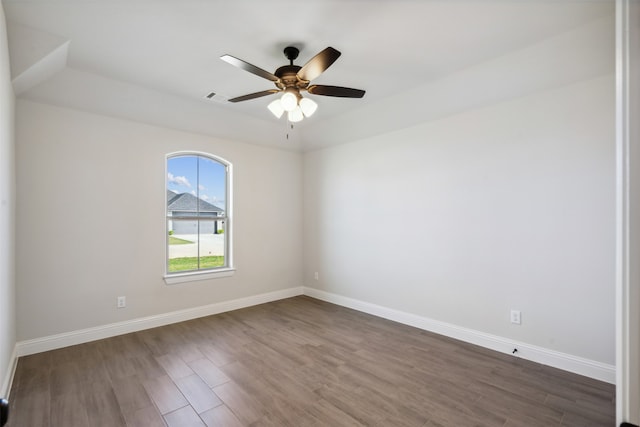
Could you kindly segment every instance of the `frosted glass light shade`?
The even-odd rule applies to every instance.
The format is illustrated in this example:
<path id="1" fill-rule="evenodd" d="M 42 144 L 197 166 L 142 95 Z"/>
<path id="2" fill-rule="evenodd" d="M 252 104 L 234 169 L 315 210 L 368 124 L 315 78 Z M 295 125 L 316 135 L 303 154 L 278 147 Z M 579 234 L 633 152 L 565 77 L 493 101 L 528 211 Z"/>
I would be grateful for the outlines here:
<path id="1" fill-rule="evenodd" d="M 280 100 L 282 106 L 284 110 L 289 112 L 296 108 L 298 103 L 298 100 L 296 95 L 291 91 L 285 91 Z"/>
<path id="2" fill-rule="evenodd" d="M 294 109 L 288 112 L 288 120 L 293 123 L 303 120 L 304 116 L 302 111 L 300 107 L 296 106 Z"/>
<path id="3" fill-rule="evenodd" d="M 282 117 L 283 114 L 285 110 L 282 106 L 281 99 L 277 99 L 273 101 L 268 105 L 268 109 L 278 118 Z"/>
<path id="4" fill-rule="evenodd" d="M 312 100 L 308 98 L 303 98 L 299 101 L 299 105 L 301 109 L 304 114 L 304 116 L 309 117 L 317 110 L 318 105 Z"/>

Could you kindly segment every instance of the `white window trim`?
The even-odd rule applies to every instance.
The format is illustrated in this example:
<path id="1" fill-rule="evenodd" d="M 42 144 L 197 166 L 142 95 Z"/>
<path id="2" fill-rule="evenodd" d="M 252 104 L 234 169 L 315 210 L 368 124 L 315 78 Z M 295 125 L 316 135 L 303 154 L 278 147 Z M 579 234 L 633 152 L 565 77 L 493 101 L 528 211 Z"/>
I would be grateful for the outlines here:
<path id="1" fill-rule="evenodd" d="M 233 268 L 220 268 L 215 270 L 195 271 L 184 273 L 165 274 L 164 279 L 165 283 L 168 285 L 197 281 L 229 277 L 233 276 L 236 270 Z"/>
<path id="2" fill-rule="evenodd" d="M 164 180 L 165 178 L 164 216 L 163 224 L 165 236 L 165 255 L 163 279 L 167 285 L 229 277 L 233 276 L 236 270 L 234 267 L 233 258 L 233 196 L 232 192 L 233 186 L 233 168 L 232 163 L 221 157 L 206 152 L 190 151 L 180 151 L 166 154 L 165 157 Z M 225 228 L 226 250 L 225 256 L 227 263 L 226 267 L 197 271 L 193 271 L 172 273 L 168 273 L 168 235 L 166 231 L 168 213 L 166 199 L 167 181 L 167 167 L 169 158 L 183 155 L 203 156 L 214 160 L 222 164 L 227 168 L 226 179 L 226 221 Z"/>

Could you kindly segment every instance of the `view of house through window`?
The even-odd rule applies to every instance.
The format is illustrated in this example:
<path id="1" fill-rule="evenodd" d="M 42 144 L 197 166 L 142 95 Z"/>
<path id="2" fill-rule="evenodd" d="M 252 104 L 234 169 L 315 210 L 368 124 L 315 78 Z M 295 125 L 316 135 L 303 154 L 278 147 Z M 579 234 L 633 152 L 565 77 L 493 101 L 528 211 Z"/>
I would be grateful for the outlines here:
<path id="1" fill-rule="evenodd" d="M 201 154 L 180 154 L 168 156 L 167 163 L 166 191 L 167 195 L 167 273 L 171 273 L 206 270 L 228 267 L 228 237 L 225 233 L 229 219 L 227 215 L 228 165 L 213 157 Z"/>

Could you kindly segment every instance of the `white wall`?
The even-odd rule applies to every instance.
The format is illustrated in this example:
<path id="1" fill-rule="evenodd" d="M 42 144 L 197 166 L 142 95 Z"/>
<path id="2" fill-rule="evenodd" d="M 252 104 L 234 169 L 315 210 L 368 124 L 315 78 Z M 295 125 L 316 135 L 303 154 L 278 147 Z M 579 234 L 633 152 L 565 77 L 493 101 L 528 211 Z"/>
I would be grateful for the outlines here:
<path id="1" fill-rule="evenodd" d="M 0 3 L 0 237 L 0 398 L 7 394 L 13 362 L 12 356 L 16 340 L 15 299 L 15 181 L 14 128 L 15 98 L 10 79 L 9 60 L 4 11 Z"/>
<path id="2" fill-rule="evenodd" d="M 220 140 L 209 137 L 20 100 L 16 110 L 17 204 L 17 336 L 20 341 L 240 298 L 300 286 L 302 282 L 301 154 Z M 232 162 L 234 169 L 234 257 L 237 273 L 232 277 L 167 286 L 163 280 L 165 251 L 164 190 L 165 154 L 182 150 L 196 150 L 218 155 Z M 115 309 L 116 298 L 119 294 L 127 296 L 127 309 Z"/>
<path id="3" fill-rule="evenodd" d="M 614 78 L 609 75 L 328 149 L 308 153 L 304 155 L 305 285 L 373 304 L 607 364 L 614 365 L 615 191 Z M 522 326 L 510 325 L 509 309 L 522 310 Z M 312 279 L 315 271 L 319 272 L 319 281 Z"/>

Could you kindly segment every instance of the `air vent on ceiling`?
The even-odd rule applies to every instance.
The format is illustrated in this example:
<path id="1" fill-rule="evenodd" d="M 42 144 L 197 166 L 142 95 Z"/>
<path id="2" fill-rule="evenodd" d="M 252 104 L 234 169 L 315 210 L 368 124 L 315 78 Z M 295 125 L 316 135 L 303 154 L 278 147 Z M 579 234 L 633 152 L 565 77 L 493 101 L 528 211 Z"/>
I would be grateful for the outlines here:
<path id="1" fill-rule="evenodd" d="M 223 95 L 215 93 L 216 92 L 211 92 L 207 94 L 202 98 L 206 101 L 212 101 L 220 103 L 226 103 L 229 98 Z"/>

